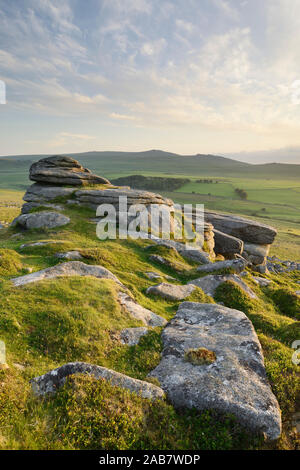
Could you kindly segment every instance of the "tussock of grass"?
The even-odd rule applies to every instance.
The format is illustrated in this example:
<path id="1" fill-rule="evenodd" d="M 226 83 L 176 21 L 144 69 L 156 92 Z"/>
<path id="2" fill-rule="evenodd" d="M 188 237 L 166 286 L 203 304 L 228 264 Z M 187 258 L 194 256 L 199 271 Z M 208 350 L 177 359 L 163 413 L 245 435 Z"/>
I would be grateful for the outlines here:
<path id="1" fill-rule="evenodd" d="M 234 419 L 222 417 L 216 420 L 211 412 L 200 413 L 192 412 L 176 413 L 172 406 L 163 401 L 152 402 L 132 394 L 126 390 L 114 387 L 102 380 L 96 380 L 90 377 L 74 376 L 54 398 L 54 414 L 56 425 L 54 432 L 55 439 L 60 441 L 65 448 L 78 449 L 158 449 L 162 450 L 173 449 L 227 449 L 240 446 L 243 441 L 246 446 L 251 448 L 257 441 L 252 437 L 247 436 L 236 424 Z"/>
<path id="2" fill-rule="evenodd" d="M 278 307 L 283 314 L 300 320 L 300 299 L 291 289 L 287 288 L 281 288 L 279 289 L 273 289 L 270 293 L 271 298 Z"/>
<path id="3" fill-rule="evenodd" d="M 22 268 L 22 263 L 21 258 L 19 254 L 13 250 L 9 249 L 0 249 L 0 276 L 4 276 L 5 277 L 17 274 Z"/>

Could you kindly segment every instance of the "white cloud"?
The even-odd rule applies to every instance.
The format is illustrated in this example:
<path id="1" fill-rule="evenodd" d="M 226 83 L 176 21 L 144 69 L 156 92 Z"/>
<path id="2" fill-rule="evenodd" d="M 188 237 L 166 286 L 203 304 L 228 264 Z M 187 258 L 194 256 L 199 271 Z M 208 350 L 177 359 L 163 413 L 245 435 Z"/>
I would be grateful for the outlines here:
<path id="1" fill-rule="evenodd" d="M 233 5 L 234 2 L 230 2 L 225 0 L 212 0 L 213 3 L 216 8 L 223 14 L 235 21 L 239 21 L 239 13 L 238 11 Z"/>
<path id="2" fill-rule="evenodd" d="M 191 22 L 185 21 L 181 19 L 176 19 L 176 24 L 178 28 L 188 33 L 192 33 L 194 31 L 195 27 Z"/>
<path id="3" fill-rule="evenodd" d="M 112 114 L 111 112 L 109 116 L 113 119 L 122 120 L 127 120 L 132 121 L 136 119 L 134 116 L 127 115 L 113 112 Z"/>
<path id="4" fill-rule="evenodd" d="M 152 6 L 150 0 L 102 0 L 105 7 L 116 11 L 119 13 L 125 13 L 132 12 L 139 13 L 150 14 L 152 10 Z"/>
<path id="5" fill-rule="evenodd" d="M 97 138 L 94 136 L 89 135 L 85 134 L 77 134 L 66 132 L 61 132 L 59 135 L 63 137 L 76 138 L 74 139 L 85 140 L 92 140 Z"/>
<path id="6" fill-rule="evenodd" d="M 164 38 L 160 38 L 160 39 L 151 42 L 147 42 L 143 44 L 140 51 L 142 55 L 149 56 L 151 56 L 159 54 L 167 44 L 165 39 Z"/>

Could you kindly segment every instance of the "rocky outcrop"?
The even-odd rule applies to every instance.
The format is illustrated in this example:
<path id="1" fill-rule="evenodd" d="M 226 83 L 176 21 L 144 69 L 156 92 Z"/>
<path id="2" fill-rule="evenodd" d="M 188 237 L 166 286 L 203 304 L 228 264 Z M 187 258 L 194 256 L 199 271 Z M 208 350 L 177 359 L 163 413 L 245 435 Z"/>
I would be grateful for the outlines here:
<path id="1" fill-rule="evenodd" d="M 259 277 L 253 277 L 253 281 L 261 287 L 266 287 L 270 286 L 273 282 L 274 281 L 265 278 Z"/>
<path id="2" fill-rule="evenodd" d="M 134 318 L 143 322 L 145 325 L 155 327 L 159 326 L 163 326 L 168 322 L 164 318 L 143 307 L 136 302 L 131 296 L 123 292 L 119 292 L 118 297 L 120 303 L 127 312 Z"/>
<path id="3" fill-rule="evenodd" d="M 189 244 L 173 241 L 175 240 L 166 240 L 152 235 L 150 238 L 153 242 L 161 246 L 164 246 L 168 248 L 176 250 L 179 254 L 189 260 L 203 264 L 207 264 L 210 263 L 210 254 L 206 252 L 199 248 L 192 249 Z M 211 233 L 212 230 L 212 225 L 206 226 Z"/>
<path id="4" fill-rule="evenodd" d="M 205 220 L 213 225 L 215 229 L 240 239 L 246 242 L 261 245 L 272 244 L 278 232 L 273 227 L 254 221 L 233 215 L 227 215 L 206 211 L 205 214 Z"/>
<path id="5" fill-rule="evenodd" d="M 253 431 L 263 433 L 270 439 L 277 439 L 281 432 L 281 420 L 279 406 L 267 380 L 261 347 L 252 324 L 244 313 L 218 305 L 184 302 L 180 306 L 175 316 L 163 331 L 163 348 L 162 359 L 159 365 L 149 375 L 158 379 L 163 389 L 174 406 L 180 408 L 213 409 L 223 413 L 234 414 L 240 423 Z M 200 348 L 210 354 L 211 360 L 197 364 L 189 359 L 191 350 L 195 355 Z"/>
<path id="6" fill-rule="evenodd" d="M 122 344 L 126 344 L 130 346 L 137 345 L 142 337 L 146 335 L 148 333 L 148 329 L 144 327 L 138 327 L 134 328 L 127 328 L 121 331 L 120 336 Z"/>
<path id="7" fill-rule="evenodd" d="M 18 277 L 11 280 L 15 286 L 21 286 L 26 285 L 30 283 L 37 282 L 44 280 L 53 279 L 60 277 L 81 276 L 92 276 L 101 279 L 111 279 L 119 285 L 124 286 L 118 279 L 115 275 L 105 268 L 101 266 L 92 265 L 88 265 L 82 262 L 78 261 L 69 261 L 71 262 L 62 263 L 55 266 L 51 267 L 23 276 Z"/>
<path id="8" fill-rule="evenodd" d="M 214 228 L 215 253 L 225 256 L 224 257 L 230 258 L 237 254 L 242 254 L 244 246 L 243 241 L 238 238 L 232 236 L 222 232 Z"/>
<path id="9" fill-rule="evenodd" d="M 32 164 L 30 168 L 30 179 L 37 182 L 42 183 L 60 185 L 72 185 L 79 186 L 87 184 L 109 184 L 108 180 L 102 177 L 95 175 L 89 170 L 81 166 L 77 161 L 72 158 L 67 156 L 55 155 L 55 156 L 44 158 Z"/>
<path id="10" fill-rule="evenodd" d="M 27 214 L 23 214 L 19 216 L 12 222 L 12 226 L 20 226 L 26 230 L 35 229 L 51 229 L 57 227 L 64 226 L 70 222 L 70 218 L 63 215 L 57 212 L 49 211 L 43 211 L 34 213 Z"/>
<path id="11" fill-rule="evenodd" d="M 71 251 L 59 253 L 56 253 L 55 256 L 56 258 L 64 260 L 80 260 L 84 259 L 80 252 L 75 250 L 76 251 Z"/>
<path id="12" fill-rule="evenodd" d="M 198 272 L 207 273 L 209 273 L 224 269 L 230 269 L 238 273 L 242 272 L 248 264 L 247 261 L 242 258 L 239 258 L 241 259 L 220 261 L 200 266 L 197 269 Z"/>
<path id="13" fill-rule="evenodd" d="M 256 244 L 245 243 L 244 246 L 243 252 L 243 256 L 251 262 L 252 264 L 257 265 L 264 264 L 269 253 L 271 244 L 260 245 Z"/>
<path id="14" fill-rule="evenodd" d="M 196 286 L 201 288 L 206 295 L 214 296 L 216 291 L 217 287 L 225 282 L 229 281 L 234 283 L 238 285 L 249 297 L 253 299 L 257 299 L 256 295 L 248 285 L 236 274 L 230 274 L 226 275 L 210 275 L 190 281 L 188 283 Z"/>
<path id="15" fill-rule="evenodd" d="M 81 362 L 75 362 L 71 363 L 68 363 L 41 376 L 34 378 L 30 381 L 32 386 L 33 392 L 37 395 L 45 395 L 55 393 L 59 388 L 63 386 L 70 375 L 79 374 L 84 374 L 92 376 L 98 379 L 103 379 L 109 382 L 113 386 L 124 388 L 145 398 L 153 400 L 164 398 L 164 391 L 159 387 L 148 382 L 139 380 L 100 366 Z"/>
<path id="16" fill-rule="evenodd" d="M 153 280 L 161 279 L 163 276 L 161 274 L 154 272 L 145 272 L 145 275 L 148 279 Z"/>
<path id="17" fill-rule="evenodd" d="M 149 287 L 146 292 L 147 294 L 159 296 L 167 300 L 176 301 L 185 299 L 190 296 L 195 289 L 194 285 L 177 285 L 165 283 L 161 283 L 154 286 Z"/>

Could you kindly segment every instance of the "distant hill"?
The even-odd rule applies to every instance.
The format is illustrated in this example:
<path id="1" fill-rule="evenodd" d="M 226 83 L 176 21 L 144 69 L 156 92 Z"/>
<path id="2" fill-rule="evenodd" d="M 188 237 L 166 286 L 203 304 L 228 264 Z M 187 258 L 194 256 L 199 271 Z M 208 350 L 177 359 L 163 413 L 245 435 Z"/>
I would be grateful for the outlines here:
<path id="1" fill-rule="evenodd" d="M 300 165 L 286 164 L 278 164 L 274 163 L 270 164 L 256 165 L 214 155 L 199 154 L 195 155 L 180 155 L 173 153 L 156 150 L 150 150 L 141 152 L 127 152 L 105 151 L 99 152 L 95 151 L 91 152 L 67 154 L 80 161 L 80 163 L 101 175 L 113 178 L 136 174 L 168 176 L 191 176 L 200 178 L 203 176 L 222 176 L 227 177 L 234 176 L 243 177 L 272 178 L 300 178 Z M 15 168 L 21 171 L 29 167 L 32 162 L 49 155 L 16 155 L 18 156 L 0 157 L 0 171 L 9 171 Z"/>

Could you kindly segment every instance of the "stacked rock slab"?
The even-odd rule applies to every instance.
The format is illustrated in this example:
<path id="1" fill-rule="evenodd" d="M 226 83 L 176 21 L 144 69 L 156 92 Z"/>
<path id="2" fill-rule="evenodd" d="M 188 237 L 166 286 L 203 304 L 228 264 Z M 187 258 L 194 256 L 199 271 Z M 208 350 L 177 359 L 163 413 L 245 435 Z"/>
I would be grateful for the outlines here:
<path id="1" fill-rule="evenodd" d="M 87 184 L 109 184 L 108 180 L 93 174 L 89 169 L 82 167 L 80 163 L 70 157 L 66 156 L 56 155 L 42 159 L 35 163 L 33 163 L 30 169 L 30 179 L 37 182 L 42 183 L 60 185 L 68 185 L 81 186 Z"/>
<path id="2" fill-rule="evenodd" d="M 273 242 L 276 236 L 277 232 L 273 227 L 248 219 L 234 215 L 225 214 L 221 214 L 209 211 L 205 211 L 204 217 L 205 223 L 209 223 L 213 226 L 215 250 L 216 254 L 220 254 L 227 258 L 231 258 L 237 255 L 241 255 L 247 259 L 252 265 L 260 265 L 266 263 L 266 258 L 269 252 L 270 246 Z M 196 220 L 196 211 L 190 214 L 192 220 Z"/>
<path id="3" fill-rule="evenodd" d="M 215 229 L 237 239 L 243 240 L 243 248 L 242 255 L 253 264 L 256 265 L 265 264 L 267 256 L 269 252 L 270 246 L 273 242 L 278 232 L 273 227 L 234 215 L 226 215 L 205 211 L 205 220 L 213 224 Z"/>
<path id="4" fill-rule="evenodd" d="M 96 210 L 100 205 L 107 204 L 113 205 L 116 210 L 117 222 L 126 216 L 128 224 L 136 217 L 136 213 L 131 217 L 127 215 L 128 207 L 143 204 L 148 209 L 149 225 L 151 220 L 151 208 L 154 204 L 160 207 L 161 214 L 158 220 L 158 233 L 163 215 L 168 215 L 170 222 L 170 232 L 174 231 L 173 202 L 161 196 L 147 191 L 135 190 L 128 188 L 117 188 L 112 186 L 108 180 L 100 176 L 95 175 L 89 170 L 85 168 L 77 161 L 70 157 L 57 155 L 42 159 L 31 166 L 29 178 L 35 183 L 28 188 L 24 198 L 25 203 L 22 208 L 22 216 L 29 214 L 33 209 L 41 207 L 55 211 L 63 210 L 63 204 L 87 207 Z M 120 199 L 128 202 L 123 207 L 119 205 Z M 101 188 L 97 187 L 90 189 L 94 185 L 101 185 Z M 14 223 L 19 223 L 18 218 Z M 88 184 L 89 188 L 85 188 Z"/>

